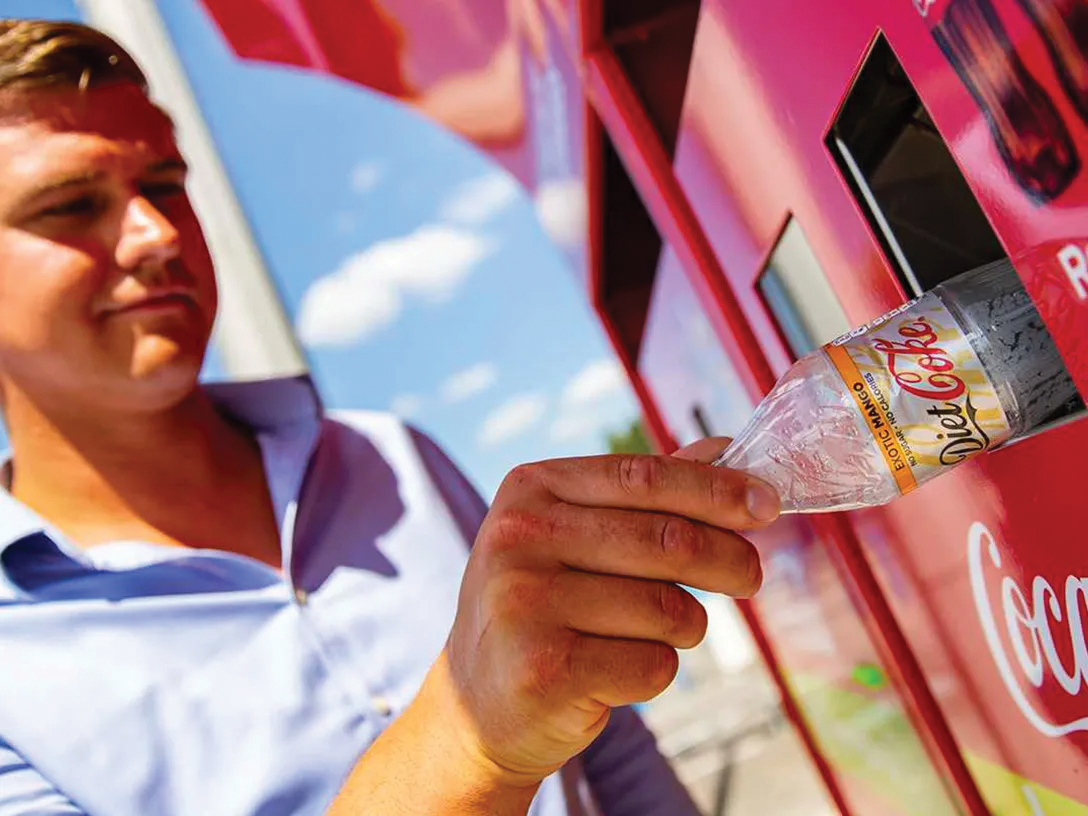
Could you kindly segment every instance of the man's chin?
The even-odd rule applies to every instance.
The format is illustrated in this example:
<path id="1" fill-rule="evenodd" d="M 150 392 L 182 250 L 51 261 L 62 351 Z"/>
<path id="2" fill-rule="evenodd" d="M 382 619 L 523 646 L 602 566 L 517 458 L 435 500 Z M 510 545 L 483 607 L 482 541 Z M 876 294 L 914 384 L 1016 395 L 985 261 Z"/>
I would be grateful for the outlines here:
<path id="1" fill-rule="evenodd" d="M 129 370 L 129 378 L 133 385 L 133 396 L 141 403 L 151 401 L 163 407 L 168 407 L 184 398 L 197 387 L 204 356 L 203 348 L 188 348 L 162 338 L 155 338 L 155 343 L 146 342 L 152 338 L 146 338 L 133 356 Z"/>

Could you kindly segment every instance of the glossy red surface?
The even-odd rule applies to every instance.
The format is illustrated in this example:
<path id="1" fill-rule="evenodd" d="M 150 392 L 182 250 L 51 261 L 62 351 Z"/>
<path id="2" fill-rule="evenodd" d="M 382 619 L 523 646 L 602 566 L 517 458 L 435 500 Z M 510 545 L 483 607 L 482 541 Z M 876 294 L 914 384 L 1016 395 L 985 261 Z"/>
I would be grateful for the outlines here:
<path id="1" fill-rule="evenodd" d="M 545 213 L 554 237 L 566 249 L 614 344 L 622 351 L 616 320 L 600 300 L 604 209 L 600 139 L 604 127 L 667 246 L 656 277 L 639 356 L 621 354 L 655 437 L 666 450 L 702 433 L 691 413 L 697 404 L 714 432 L 733 432 L 792 357 L 758 290 L 757 280 L 790 218 L 800 225 L 849 322 L 859 324 L 903 302 L 906 295 L 826 145 L 827 134 L 878 32 L 884 33 L 1038 306 L 1081 392 L 1088 392 L 1088 124 L 1080 49 L 1042 36 L 1032 22 L 1058 8 L 1072 21 L 1087 17 L 1085 0 L 992 0 L 1007 42 L 1079 158 L 1079 168 L 1043 157 L 1052 172 L 1032 187 L 1022 162 L 1000 149 L 1001 121 L 990 121 L 931 33 L 948 14 L 949 0 L 842 0 L 834 4 L 771 0 L 754 3 L 702 0 L 690 65 L 676 65 L 688 80 L 675 152 L 671 157 L 622 62 L 609 48 L 600 0 L 202 0 L 240 55 L 322 70 L 392 94 L 487 150 L 522 181 L 543 207 L 541 189 L 588 192 L 588 219 L 568 218 L 570 197 Z M 851 814 L 993 813 L 1056 816 L 1088 813 L 1088 566 L 1081 552 L 1088 422 L 1077 418 L 974 461 L 884 508 L 846 514 L 835 520 L 788 519 L 758 538 L 767 566 L 767 586 L 754 603 L 741 605 L 801 732 L 841 809 Z"/>
<path id="2" fill-rule="evenodd" d="M 1088 183 L 1082 172 L 1050 203 L 1040 204 L 1018 186 L 1002 160 L 980 109 L 934 42 L 928 23 L 909 2 L 814 4 L 775 0 L 754 5 L 704 0 L 674 171 L 766 356 L 780 372 L 790 357 L 757 292 L 756 280 L 788 216 L 799 220 L 851 323 L 859 323 L 902 302 L 904 296 L 859 208 L 824 144 L 828 129 L 878 29 L 888 38 L 1025 281 L 1082 391 L 1088 382 L 1085 305 L 1079 251 L 1086 226 Z M 863 557 L 872 566 L 896 620 L 984 797 L 997 813 L 1080 813 L 1077 803 L 1088 803 L 1084 621 L 1086 601 L 1079 515 L 1085 481 L 1081 469 L 1088 424 L 1076 419 L 976 461 L 885 508 L 846 515 Z M 1088 131 L 1061 89 L 1044 45 L 1016 2 L 994 3 L 1020 58 L 1056 105 L 1080 153 L 1088 152 Z M 649 351 L 642 374 L 650 385 L 675 374 L 653 366 Z M 850 542 L 838 542 L 844 557 L 853 557 Z M 808 592 L 796 589 L 796 603 L 809 603 Z"/>

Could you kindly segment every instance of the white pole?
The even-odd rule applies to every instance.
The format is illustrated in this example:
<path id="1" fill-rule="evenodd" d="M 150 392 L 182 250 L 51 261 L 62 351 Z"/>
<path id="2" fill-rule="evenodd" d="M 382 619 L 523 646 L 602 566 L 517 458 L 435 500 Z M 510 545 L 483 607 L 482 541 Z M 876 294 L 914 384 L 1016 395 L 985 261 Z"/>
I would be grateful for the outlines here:
<path id="1" fill-rule="evenodd" d="M 190 194 L 215 261 L 220 291 L 220 306 L 214 340 L 230 377 L 245 380 L 302 374 L 308 367 L 243 211 L 233 189 L 168 32 L 153 0 L 77 0 L 87 22 L 112 36 L 130 52 L 147 74 L 153 96 L 176 120 L 179 146 L 191 167 Z"/>

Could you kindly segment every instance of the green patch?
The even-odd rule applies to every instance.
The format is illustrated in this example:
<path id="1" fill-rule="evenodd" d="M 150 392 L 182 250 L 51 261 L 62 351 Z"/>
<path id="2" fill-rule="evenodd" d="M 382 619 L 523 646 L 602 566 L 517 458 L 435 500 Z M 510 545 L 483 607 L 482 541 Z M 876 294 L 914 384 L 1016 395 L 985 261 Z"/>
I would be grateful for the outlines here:
<path id="1" fill-rule="evenodd" d="M 870 698 L 863 693 L 842 689 L 817 676 L 793 673 L 786 676 L 802 712 L 832 767 L 862 784 L 907 816 L 956 816 L 959 812 L 910 721 L 894 700 Z M 965 750 L 964 758 L 993 816 L 1088 816 L 1088 806 L 1017 774 L 1000 765 Z M 877 665 L 863 670 L 864 663 L 853 671 L 851 679 L 870 690 L 883 687 L 872 683 L 885 675 Z"/>
<path id="2" fill-rule="evenodd" d="M 915 730 L 901 709 L 892 700 L 871 698 L 858 692 L 841 689 L 811 675 L 790 674 L 790 681 L 802 710 L 829 762 L 842 773 L 863 784 L 872 794 L 885 800 L 905 816 L 959 816 L 958 810 L 931 762 Z"/>

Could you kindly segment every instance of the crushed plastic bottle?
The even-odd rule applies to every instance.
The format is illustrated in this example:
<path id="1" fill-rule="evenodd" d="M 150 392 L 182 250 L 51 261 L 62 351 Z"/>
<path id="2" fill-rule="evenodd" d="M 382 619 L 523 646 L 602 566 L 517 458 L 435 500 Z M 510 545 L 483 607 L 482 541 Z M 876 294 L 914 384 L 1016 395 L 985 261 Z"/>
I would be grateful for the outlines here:
<path id="1" fill-rule="evenodd" d="M 973 457 L 1028 432 L 1080 397 L 1050 336 L 1010 262 L 1003 260 L 958 275 L 917 299 L 840 338 L 796 362 L 758 406 L 751 420 L 714 464 L 746 471 L 765 480 L 780 492 L 784 512 L 820 512 L 882 505 Z"/>

